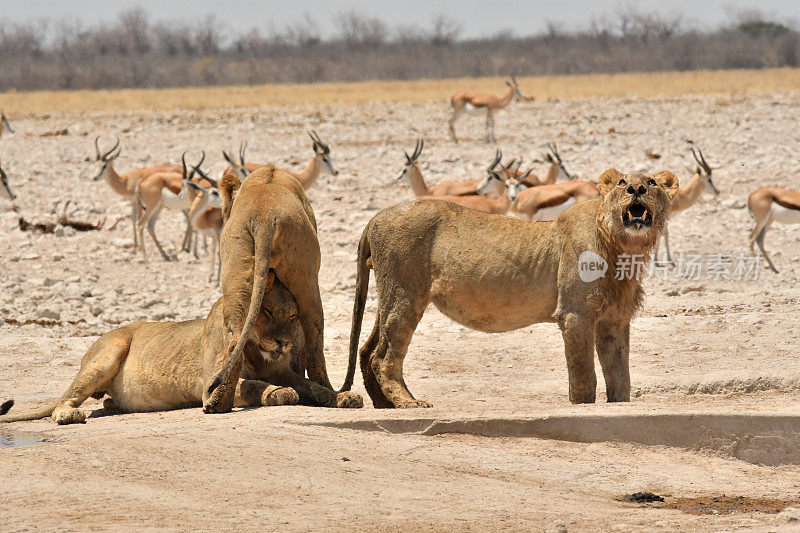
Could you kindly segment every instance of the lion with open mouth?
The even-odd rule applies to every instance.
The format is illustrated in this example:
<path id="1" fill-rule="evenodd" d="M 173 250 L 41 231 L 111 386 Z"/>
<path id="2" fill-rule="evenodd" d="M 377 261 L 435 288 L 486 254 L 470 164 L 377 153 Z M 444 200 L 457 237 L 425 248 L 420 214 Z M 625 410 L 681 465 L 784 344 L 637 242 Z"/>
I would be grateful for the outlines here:
<path id="1" fill-rule="evenodd" d="M 594 359 L 595 349 L 604 373 L 608 401 L 630 401 L 629 348 L 630 320 L 642 302 L 641 275 L 629 275 L 617 269 L 618 262 L 626 257 L 647 258 L 668 219 L 672 198 L 678 190 L 678 179 L 670 172 L 625 175 L 611 168 L 599 177 L 600 197 L 574 205 L 552 222 L 531 222 L 479 212 L 440 200 L 425 200 L 392 206 L 376 214 L 363 231 L 358 250 L 356 293 L 351 334 L 348 373 L 342 390 L 350 390 L 354 376 L 356 356 L 367 294 L 370 268 L 375 271 L 378 300 L 376 323 L 359 355 L 365 387 L 376 407 L 429 407 L 428 401 L 415 399 L 407 388 L 401 371 L 411 338 L 429 303 L 458 323 L 482 332 L 506 332 L 542 322 L 556 322 L 562 331 L 568 368 L 570 402 L 577 403 L 595 402 L 596 386 Z M 588 277 L 580 272 L 581 254 L 589 253 L 601 268 Z"/>

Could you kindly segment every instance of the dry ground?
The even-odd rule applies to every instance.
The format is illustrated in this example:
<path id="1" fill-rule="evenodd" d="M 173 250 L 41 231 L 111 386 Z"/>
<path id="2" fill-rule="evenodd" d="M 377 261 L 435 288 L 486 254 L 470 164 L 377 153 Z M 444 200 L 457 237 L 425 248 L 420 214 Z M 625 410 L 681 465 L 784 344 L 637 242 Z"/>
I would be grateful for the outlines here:
<path id="1" fill-rule="evenodd" d="M 271 84 L 267 85 L 163 89 L 93 90 L 17 92 L 0 93 L 0 102 L 11 116 L 38 114 L 89 112 L 107 110 L 126 111 L 144 109 L 172 110 L 179 109 L 237 108 L 249 106 L 314 104 L 366 104 L 376 102 L 397 102 L 414 103 L 446 101 L 452 93 L 466 90 L 499 93 L 506 92 L 505 78 L 458 79 L 304 84 Z M 524 94 L 538 99 L 549 98 L 623 97 L 630 96 L 649 97 L 694 94 L 746 94 L 800 89 L 800 68 L 774 69 L 570 75 L 527 77 L 518 78 Z"/>
<path id="2" fill-rule="evenodd" d="M 411 391 L 435 404 L 432 410 L 348 412 L 295 407 L 240 410 L 223 416 L 203 416 L 199 409 L 91 418 L 86 425 L 60 428 L 45 420 L 0 428 L 6 439 L 45 437 L 45 445 L 0 449 L 2 530 L 147 529 L 422 530 L 548 529 L 589 530 L 773 530 L 798 526 L 799 511 L 761 512 L 800 506 L 800 359 L 797 354 L 800 265 L 799 227 L 774 227 L 766 239 L 781 274 L 762 271 L 757 281 L 652 279 L 646 283 L 647 301 L 633 325 L 631 365 L 635 399 L 628 405 L 604 405 L 570 406 L 562 343 L 555 325 L 536 325 L 510 334 L 488 335 L 466 330 L 430 309 L 411 344 L 405 374 Z M 431 181 L 479 177 L 495 148 L 481 143 L 483 119 L 471 117 L 459 125 L 466 142 L 455 146 L 446 139 L 446 108 L 441 102 L 309 105 L 194 111 L 141 111 L 37 115 L 15 121 L 17 135 L 0 139 L 2 161 L 18 194 L 18 213 L 0 202 L 0 398 L 14 397 L 20 410 L 59 395 L 76 373 L 81 355 L 99 333 L 136 319 L 171 320 L 203 316 L 220 292 L 206 281 L 209 261 L 182 254 L 177 262 L 143 261 L 129 252 L 130 225 L 123 219 L 114 231 L 37 235 L 17 230 L 17 217 L 50 217 L 55 202 L 72 199 L 73 218 L 115 220 L 128 211 L 103 182 L 93 183 L 92 137 L 120 135 L 123 150 L 118 169 L 176 160 L 184 149 L 209 151 L 208 169 L 222 170 L 221 150 L 248 139 L 251 157 L 298 168 L 312 152 L 304 130 L 314 127 L 331 146 L 341 175 L 322 178 L 310 194 L 318 219 L 323 256 L 321 286 L 326 315 L 326 355 L 334 384 L 343 380 L 354 285 L 356 243 L 363 226 L 380 209 L 413 196 L 407 185 L 390 185 L 417 136 L 426 137 L 423 170 Z M 593 179 L 610 165 L 625 170 L 673 168 L 686 182 L 689 138 L 701 144 L 722 194 L 676 216 L 670 228 L 674 254 L 744 253 L 751 222 L 743 203 L 749 191 L 766 183 L 800 187 L 796 117 L 800 111 L 798 92 L 754 95 L 591 98 L 519 104 L 497 115 L 498 138 L 505 154 L 533 159 L 546 139 L 556 140 L 571 171 Z M 181 215 L 164 213 L 157 232 L 173 252 L 184 225 Z M 623 494 L 649 490 L 667 498 L 663 505 L 620 502 Z M 723 496 L 718 509 L 696 504 Z M 644 157 L 645 149 L 663 154 L 657 162 Z M 366 330 L 372 322 L 374 301 L 371 293 Z M 41 137 L 66 127 L 68 135 Z"/>

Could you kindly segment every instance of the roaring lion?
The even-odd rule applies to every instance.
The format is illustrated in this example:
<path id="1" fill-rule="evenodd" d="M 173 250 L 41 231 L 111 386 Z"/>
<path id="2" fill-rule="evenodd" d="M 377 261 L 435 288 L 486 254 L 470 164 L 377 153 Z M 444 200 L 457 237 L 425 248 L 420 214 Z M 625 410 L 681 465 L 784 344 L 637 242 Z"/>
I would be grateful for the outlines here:
<path id="1" fill-rule="evenodd" d="M 95 341 L 84 356 L 77 376 L 64 394 L 54 403 L 41 409 L 0 416 L 0 422 L 10 422 L 50 417 L 59 424 L 83 423 L 87 415 L 79 407 L 90 396 L 99 399 L 108 394 L 103 407 L 111 411 L 130 412 L 160 411 L 202 405 L 204 385 L 218 369 L 218 356 L 224 348 L 222 317 L 224 299 L 220 298 L 213 306 L 207 318 L 181 322 L 139 322 L 108 332 Z M 291 360 L 303 352 L 304 339 L 298 319 L 298 310 L 295 300 L 283 284 L 270 273 L 267 289 L 251 335 L 244 349 L 244 364 L 235 389 L 235 405 L 240 406 L 262 406 L 302 404 L 332 407 L 361 407 L 363 402 L 359 394 L 333 391 L 298 375 L 290 368 Z"/>
<path id="2" fill-rule="evenodd" d="M 327 388 L 331 388 L 323 352 L 323 334 L 324 318 L 318 282 L 320 255 L 314 213 L 300 183 L 288 173 L 269 164 L 254 171 L 243 181 L 230 172 L 220 182 L 225 224 L 220 239 L 221 271 L 223 299 L 223 323 L 226 347 L 219 356 L 221 371 L 207 383 L 204 395 L 204 412 L 212 413 L 229 411 L 233 407 L 235 387 L 240 370 L 245 343 L 256 321 L 270 270 L 283 282 L 297 301 L 300 322 L 305 335 L 305 356 L 298 362 L 296 370 L 301 373 L 306 370 L 310 379 Z"/>
<path id="3" fill-rule="evenodd" d="M 572 206 L 552 222 L 530 222 L 469 210 L 448 202 L 433 200 L 404 203 L 383 210 L 372 218 L 363 232 L 358 248 L 357 277 L 347 376 L 342 390 L 349 390 L 354 378 L 356 354 L 367 295 L 370 267 L 375 273 L 379 304 L 374 328 L 359 354 L 365 386 L 375 407 L 431 407 L 429 403 L 412 397 L 402 376 L 403 363 L 411 338 L 429 303 L 460 324 L 483 332 L 506 332 L 542 322 L 557 322 L 563 334 L 569 378 L 569 400 L 574 403 L 595 402 L 596 380 L 593 355 L 596 348 L 605 379 L 608 401 L 630 401 L 629 351 L 629 322 L 643 299 L 640 276 L 625 276 L 615 268 L 619 259 L 638 258 L 639 266 L 650 252 L 669 217 L 671 199 L 678 190 L 678 179 L 666 170 L 652 176 L 639 174 L 625 175 L 611 168 L 599 177 L 600 197 Z"/>

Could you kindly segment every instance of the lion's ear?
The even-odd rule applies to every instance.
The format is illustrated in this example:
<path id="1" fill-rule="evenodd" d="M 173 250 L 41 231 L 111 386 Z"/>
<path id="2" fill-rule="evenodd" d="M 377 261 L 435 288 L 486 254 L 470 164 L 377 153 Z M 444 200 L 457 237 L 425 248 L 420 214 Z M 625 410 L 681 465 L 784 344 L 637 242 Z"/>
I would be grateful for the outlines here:
<path id="1" fill-rule="evenodd" d="M 241 180 L 232 172 L 228 172 L 219 183 L 219 188 L 222 198 L 222 210 L 224 223 L 228 221 L 234 199 L 241 185 Z"/>
<path id="2" fill-rule="evenodd" d="M 608 194 L 624 176 L 622 173 L 617 170 L 612 168 L 602 173 L 598 179 L 598 187 L 602 195 L 604 196 Z"/>
<path id="3" fill-rule="evenodd" d="M 656 181 L 667 193 L 670 199 L 673 199 L 679 188 L 679 179 L 671 172 L 665 170 L 659 172 L 653 176 Z"/>

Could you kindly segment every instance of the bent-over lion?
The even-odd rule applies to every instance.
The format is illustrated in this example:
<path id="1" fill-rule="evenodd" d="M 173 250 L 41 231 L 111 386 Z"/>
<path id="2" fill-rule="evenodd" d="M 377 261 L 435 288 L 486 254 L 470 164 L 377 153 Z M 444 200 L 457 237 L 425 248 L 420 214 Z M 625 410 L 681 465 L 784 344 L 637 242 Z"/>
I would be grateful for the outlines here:
<path id="1" fill-rule="evenodd" d="M 323 351 L 323 332 L 324 320 L 318 281 L 320 255 L 314 213 L 300 183 L 287 172 L 268 164 L 253 172 L 242 182 L 232 173 L 226 175 L 220 183 L 225 224 L 220 238 L 221 272 L 224 305 L 223 316 L 226 347 L 220 355 L 221 370 L 206 386 L 204 397 L 204 411 L 208 413 L 223 412 L 231 410 L 244 346 L 257 318 L 270 268 L 297 300 L 300 322 L 304 331 L 306 350 L 298 365 L 298 371 L 307 370 L 310 379 L 330 389 Z"/>
<path id="2" fill-rule="evenodd" d="M 362 235 L 358 249 L 356 292 L 350 341 L 348 373 L 342 391 L 351 389 L 367 292 L 370 268 L 375 271 L 378 300 L 376 322 L 359 355 L 365 386 L 375 407 L 430 407 L 428 402 L 415 399 L 406 387 L 401 370 L 411 338 L 429 303 L 433 303 L 441 312 L 462 325 L 484 332 L 506 332 L 541 322 L 557 322 L 564 338 L 569 378 L 569 400 L 575 404 L 595 401 L 594 352 L 596 348 L 605 378 L 608 401 L 630 401 L 629 323 L 643 296 L 639 277 L 616 276 L 617 258 L 627 254 L 642 258 L 651 251 L 670 214 L 670 200 L 678 188 L 678 179 L 666 170 L 655 175 L 624 175 L 612 168 L 599 176 L 600 197 L 573 206 L 552 222 L 529 222 L 470 210 L 444 201 L 429 200 L 406 203 L 382 210 L 371 219 Z M 583 253 L 606 264 L 607 270 L 582 276 L 578 267 Z"/>
<path id="3" fill-rule="evenodd" d="M 207 318 L 180 322 L 139 322 L 108 332 L 95 341 L 84 356 L 77 376 L 64 394 L 54 403 L 41 409 L 0 416 L 0 423 L 51 417 L 59 424 L 80 423 L 85 421 L 86 413 L 78 407 L 90 396 L 99 399 L 108 394 L 104 408 L 124 412 L 148 412 L 200 406 L 203 398 L 204 386 L 218 369 L 218 356 L 224 349 L 222 317 L 224 300 L 220 299 L 213 306 Z M 290 361 L 303 351 L 304 339 L 298 319 L 298 310 L 294 298 L 280 281 L 270 274 L 267 289 L 250 338 L 244 348 L 244 364 L 235 389 L 235 405 L 240 406 L 266 406 L 302 403 L 310 405 L 334 407 L 360 407 L 364 404 L 358 394 L 333 391 L 294 373 L 290 367 Z"/>

